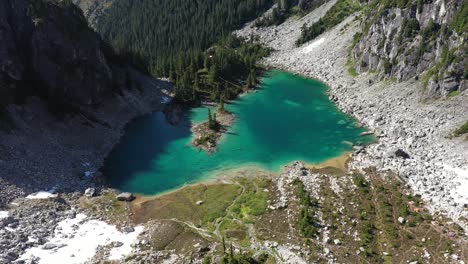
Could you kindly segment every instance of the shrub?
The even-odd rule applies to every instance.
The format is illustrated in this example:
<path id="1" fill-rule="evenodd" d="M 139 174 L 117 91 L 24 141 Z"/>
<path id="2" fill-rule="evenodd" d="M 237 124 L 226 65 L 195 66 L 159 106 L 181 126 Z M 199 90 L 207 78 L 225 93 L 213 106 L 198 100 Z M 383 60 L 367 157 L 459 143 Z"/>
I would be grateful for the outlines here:
<path id="1" fill-rule="evenodd" d="M 454 131 L 454 135 L 457 136 L 457 137 L 462 135 L 468 133 L 468 121 L 466 121 L 462 126 Z"/>

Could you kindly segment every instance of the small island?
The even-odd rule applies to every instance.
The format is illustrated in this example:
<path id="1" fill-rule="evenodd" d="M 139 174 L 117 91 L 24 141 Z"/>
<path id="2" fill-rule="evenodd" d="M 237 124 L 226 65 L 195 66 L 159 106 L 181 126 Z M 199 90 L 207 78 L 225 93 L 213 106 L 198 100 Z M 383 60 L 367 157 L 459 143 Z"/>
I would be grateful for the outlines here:
<path id="1" fill-rule="evenodd" d="M 192 142 L 193 146 L 195 146 L 202 150 L 204 150 L 211 154 L 217 150 L 217 145 L 221 137 L 229 128 L 233 124 L 235 119 L 235 115 L 224 108 L 224 100 L 220 100 L 220 102 L 216 110 L 212 113 L 211 109 L 208 107 L 208 120 L 200 124 L 197 124 L 192 127 L 192 131 L 195 136 Z"/>

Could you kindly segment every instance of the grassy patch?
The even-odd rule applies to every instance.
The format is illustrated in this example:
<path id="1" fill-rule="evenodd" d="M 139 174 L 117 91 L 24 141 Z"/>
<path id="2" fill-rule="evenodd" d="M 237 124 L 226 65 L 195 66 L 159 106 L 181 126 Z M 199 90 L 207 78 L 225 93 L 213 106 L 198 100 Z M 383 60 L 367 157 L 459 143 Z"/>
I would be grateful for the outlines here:
<path id="1" fill-rule="evenodd" d="M 136 210 L 135 217 L 135 222 L 145 222 L 152 219 L 176 219 L 181 221 L 190 222 L 197 226 L 207 228 L 212 231 L 215 229 L 214 224 L 219 218 L 223 217 L 222 221 L 229 219 L 238 221 L 243 224 L 253 222 L 256 217 L 266 212 L 269 194 L 263 190 L 271 184 L 271 180 L 259 178 L 236 178 L 237 184 L 211 184 L 207 185 L 203 184 L 192 185 L 145 202 Z M 222 222 L 225 229 L 228 222 Z M 202 204 L 197 205 L 197 201 L 202 201 Z"/>
<path id="2" fill-rule="evenodd" d="M 182 221 L 188 221 L 200 226 L 216 219 L 224 215 L 226 209 L 234 200 L 239 194 L 241 189 L 239 186 L 231 184 L 215 184 L 209 185 L 200 184 L 191 186 L 184 188 L 148 201 L 144 202 L 135 214 L 135 222 L 145 222 L 151 219 L 171 219 L 175 218 Z M 197 201 L 203 201 L 202 205 L 196 205 Z"/>
<path id="3" fill-rule="evenodd" d="M 350 76 L 355 77 L 358 75 L 357 71 L 356 70 L 354 65 L 355 65 L 354 59 L 353 61 L 350 57 L 349 57 L 346 64 L 347 70 L 350 75 Z"/>
<path id="4" fill-rule="evenodd" d="M 456 136 L 457 137 L 468 133 L 468 121 L 466 121 L 462 126 L 454 131 L 454 136 Z"/>
<path id="5" fill-rule="evenodd" d="M 251 183 L 252 179 L 239 179 L 240 183 L 244 186 L 244 192 L 238 199 L 231 209 L 232 214 L 237 218 L 245 221 L 249 221 L 253 220 L 253 216 L 257 216 L 261 215 L 265 213 L 267 208 L 267 202 L 269 198 L 269 194 L 262 190 L 267 187 L 271 182 L 265 179 L 260 179 L 258 178 L 254 180 L 257 183 L 253 184 Z"/>
<path id="6" fill-rule="evenodd" d="M 460 91 L 456 90 L 458 91 L 453 91 L 448 94 L 448 97 L 454 97 L 460 95 Z"/>
<path id="7" fill-rule="evenodd" d="M 127 215 L 130 211 L 130 204 L 125 202 L 118 201 L 114 192 L 110 192 L 101 196 L 90 198 L 85 198 L 81 200 L 80 205 L 82 208 L 90 210 L 90 212 L 97 215 L 102 214 L 102 210 L 106 212 L 105 214 L 110 220 L 118 222 L 122 220 L 127 220 Z"/>

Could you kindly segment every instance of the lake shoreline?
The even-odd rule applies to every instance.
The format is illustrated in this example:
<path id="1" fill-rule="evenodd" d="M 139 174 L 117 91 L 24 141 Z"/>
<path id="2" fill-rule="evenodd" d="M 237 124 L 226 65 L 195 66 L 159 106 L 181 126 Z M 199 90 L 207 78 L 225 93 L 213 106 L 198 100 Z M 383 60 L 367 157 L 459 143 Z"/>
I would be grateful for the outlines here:
<path id="1" fill-rule="evenodd" d="M 234 179 L 240 177 L 257 177 L 259 173 L 264 177 L 269 177 L 276 178 L 281 177 L 281 174 L 285 173 L 285 169 L 292 166 L 298 162 L 304 165 L 308 169 L 318 171 L 329 169 L 332 169 L 340 171 L 346 171 L 347 167 L 353 153 L 348 151 L 340 155 L 318 163 L 313 163 L 301 161 L 294 161 L 288 164 L 283 165 L 278 171 L 270 171 L 267 169 L 258 165 L 244 165 L 237 168 L 230 169 L 228 172 L 216 172 L 205 179 L 193 183 L 189 183 L 182 186 L 153 195 L 147 195 L 135 194 L 136 199 L 131 202 L 133 204 L 137 206 L 147 201 L 163 197 L 186 188 L 201 185 L 232 184 Z"/>
<path id="2" fill-rule="evenodd" d="M 299 47 L 292 42 L 300 36 L 302 21 L 299 25 L 296 20 L 288 20 L 280 26 L 258 29 L 250 24 L 235 33 L 241 36 L 257 35 L 263 44 L 275 50 L 272 54 L 261 62 L 268 67 L 278 68 L 304 76 L 320 80 L 328 84 L 329 88 L 327 92 L 331 100 L 344 112 L 353 116 L 362 124 L 368 127 L 378 137 L 379 142 L 356 152 L 350 164 L 351 169 L 362 171 L 368 167 L 375 167 L 380 171 L 392 171 L 398 173 L 405 183 L 409 185 L 414 193 L 421 195 L 428 204 L 432 213 L 443 213 L 468 230 L 468 196 L 463 188 L 468 168 L 467 142 L 460 138 L 451 138 L 452 133 L 464 123 L 468 106 L 466 93 L 452 98 L 430 102 L 422 101 L 421 95 L 424 88 L 420 78 L 399 82 L 391 80 L 382 80 L 382 76 L 377 73 L 366 73 L 358 74 L 348 65 L 349 49 L 355 35 L 361 28 L 354 14 L 349 17 L 319 38 Z M 408 154 L 409 158 L 398 157 L 395 151 L 402 151 Z M 321 16 L 312 14 L 308 17 L 311 21 Z"/>
<path id="3" fill-rule="evenodd" d="M 106 169 L 106 175 L 112 175 L 113 187 L 125 191 L 143 194 L 161 193 L 166 189 L 172 189 L 190 183 L 205 179 L 208 174 L 217 173 L 222 169 L 239 168 L 246 164 L 259 164 L 270 170 L 277 170 L 293 161 L 320 161 L 338 157 L 350 151 L 353 145 L 372 143 L 371 139 L 363 134 L 364 129 L 355 125 L 355 120 L 340 111 L 326 95 L 326 85 L 318 81 L 279 70 L 272 70 L 262 81 L 259 93 L 252 93 L 247 97 L 226 104 L 226 112 L 216 111 L 211 107 L 212 118 L 216 112 L 221 125 L 220 131 L 209 129 L 206 121 L 207 107 L 192 108 L 189 112 L 183 112 L 180 124 L 174 125 L 161 114 L 153 114 L 141 120 L 128 131 L 126 137 L 116 149 Z M 234 122 L 234 113 L 237 120 L 233 129 L 229 128 Z M 221 139 L 223 146 L 215 152 Z M 164 175 L 172 175 L 169 179 Z"/>

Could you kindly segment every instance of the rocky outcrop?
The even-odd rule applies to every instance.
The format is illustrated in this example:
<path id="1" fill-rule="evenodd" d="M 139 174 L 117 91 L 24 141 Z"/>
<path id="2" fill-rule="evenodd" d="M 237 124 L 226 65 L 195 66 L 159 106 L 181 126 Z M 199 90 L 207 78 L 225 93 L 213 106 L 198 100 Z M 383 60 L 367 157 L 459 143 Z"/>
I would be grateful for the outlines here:
<path id="1" fill-rule="evenodd" d="M 468 34 L 465 29 L 467 5 L 466 1 L 461 0 L 445 1 L 423 1 L 412 0 L 408 1 L 376 1 L 370 4 L 370 10 L 363 21 L 363 32 L 355 36 L 355 45 L 351 51 L 357 73 L 376 71 L 380 73 L 380 78 L 395 78 L 400 81 L 408 80 L 412 78 L 422 78 L 426 89 L 424 94 L 425 98 L 432 97 L 445 96 L 453 92 L 466 90 L 468 86 L 466 79 L 466 66 L 468 62 L 466 54 L 467 47 L 466 38 Z"/>
<path id="2" fill-rule="evenodd" d="M 117 85 L 113 76 L 117 68 L 109 64 L 104 54 L 99 36 L 89 28 L 81 10 L 70 1 L 48 0 L 2 0 L 0 4 L 0 38 L 3 43 L 0 47 L 0 93 L 10 99 L 3 104 L 10 102 L 15 98 L 20 100 L 29 95 L 38 95 L 45 99 L 52 106 L 63 108 L 71 106 L 75 107 L 98 104 L 103 96 L 114 91 Z"/>
<path id="3" fill-rule="evenodd" d="M 104 15 L 105 15 L 105 11 L 111 6 L 114 1 L 115 0 L 72 0 L 74 4 L 75 4 L 83 10 L 84 15 L 88 21 L 91 27 L 96 28 L 97 25 L 100 18 Z"/>

